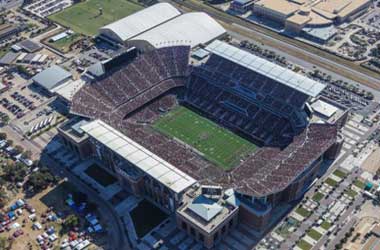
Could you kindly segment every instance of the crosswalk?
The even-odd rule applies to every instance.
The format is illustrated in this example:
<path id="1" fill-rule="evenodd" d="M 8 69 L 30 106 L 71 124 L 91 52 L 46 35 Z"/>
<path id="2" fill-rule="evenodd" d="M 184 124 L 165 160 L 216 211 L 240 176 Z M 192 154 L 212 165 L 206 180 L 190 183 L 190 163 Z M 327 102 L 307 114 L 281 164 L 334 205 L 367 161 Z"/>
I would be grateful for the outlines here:
<path id="1" fill-rule="evenodd" d="M 342 130 L 342 133 L 344 138 L 344 142 L 343 147 L 340 154 L 338 158 L 338 160 L 347 152 L 352 149 L 357 147 L 358 142 L 360 142 L 361 138 L 368 132 L 369 128 L 360 123 L 357 119 L 350 119 L 345 125 Z M 340 166 L 348 171 L 352 171 L 352 170 L 355 166 L 354 161 L 354 157 L 353 155 L 349 155 L 340 165 Z"/>

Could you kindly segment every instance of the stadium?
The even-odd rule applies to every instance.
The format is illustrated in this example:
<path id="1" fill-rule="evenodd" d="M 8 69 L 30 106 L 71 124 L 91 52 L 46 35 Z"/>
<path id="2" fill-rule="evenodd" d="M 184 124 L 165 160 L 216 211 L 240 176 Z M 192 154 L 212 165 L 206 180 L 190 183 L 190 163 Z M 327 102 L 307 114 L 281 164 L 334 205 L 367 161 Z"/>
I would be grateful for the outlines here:
<path id="1" fill-rule="evenodd" d="M 278 218 L 278 211 L 292 202 L 300 199 L 316 178 L 323 174 L 325 163 L 336 158 L 342 145 L 339 131 L 347 118 L 347 111 L 332 122 L 324 121 L 312 122 L 313 110 L 309 104 L 311 99 L 316 99 L 325 86 L 315 81 L 221 41 L 215 40 L 203 48 L 208 53 L 203 60 L 193 60 L 191 46 L 176 46 L 152 48 L 142 53 L 135 48 L 130 49 L 111 60 L 98 65 L 97 74 L 89 74 L 91 82 L 84 85 L 73 97 L 70 112 L 76 117 L 70 123 L 81 136 L 68 135 L 64 125 L 58 130 L 65 145 L 84 159 L 94 158 L 101 162 L 101 166 L 114 173 L 124 188 L 137 196 L 144 197 L 171 214 L 175 214 L 178 226 L 206 247 L 211 248 L 240 221 L 260 233 L 265 232 Z"/>

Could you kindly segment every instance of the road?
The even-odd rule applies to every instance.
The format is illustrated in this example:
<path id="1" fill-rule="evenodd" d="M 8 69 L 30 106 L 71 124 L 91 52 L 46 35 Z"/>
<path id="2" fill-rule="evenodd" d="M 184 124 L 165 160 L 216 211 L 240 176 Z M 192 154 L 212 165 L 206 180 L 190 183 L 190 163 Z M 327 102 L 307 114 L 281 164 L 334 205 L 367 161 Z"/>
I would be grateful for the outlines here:
<path id="1" fill-rule="evenodd" d="M 245 20 L 228 14 L 197 1 L 188 0 L 183 2 L 178 0 L 172 2 L 176 3 L 183 10 L 189 9 L 195 11 L 202 11 L 221 22 L 222 25 L 227 29 L 246 37 L 262 43 L 266 45 L 280 50 L 292 56 L 308 62 L 320 68 L 336 73 L 366 86 L 376 89 L 380 89 L 380 77 L 373 77 L 374 73 L 367 70 L 353 63 L 338 57 L 327 52 L 288 37 L 283 36 Z"/>

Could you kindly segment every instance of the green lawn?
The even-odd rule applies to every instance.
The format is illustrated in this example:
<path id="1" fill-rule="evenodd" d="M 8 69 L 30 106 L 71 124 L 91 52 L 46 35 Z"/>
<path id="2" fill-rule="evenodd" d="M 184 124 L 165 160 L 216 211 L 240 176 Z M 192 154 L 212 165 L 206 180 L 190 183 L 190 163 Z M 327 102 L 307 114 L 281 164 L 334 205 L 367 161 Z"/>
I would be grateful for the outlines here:
<path id="1" fill-rule="evenodd" d="M 365 183 L 359 180 L 355 180 L 354 183 L 354 185 L 361 189 L 364 189 L 365 187 Z"/>
<path id="2" fill-rule="evenodd" d="M 304 250 L 308 250 L 312 248 L 313 246 L 309 244 L 309 243 L 304 240 L 301 239 L 298 243 L 297 246 L 302 249 Z"/>
<path id="3" fill-rule="evenodd" d="M 76 42 L 83 38 L 83 36 L 77 33 L 70 35 L 70 36 L 59 40 L 55 42 L 53 42 L 47 41 L 47 45 L 48 44 L 54 48 L 65 53 L 69 52 L 70 50 L 70 46 Z"/>
<path id="4" fill-rule="evenodd" d="M 315 240 L 318 241 L 322 236 L 322 234 L 317 231 L 313 229 L 310 229 L 307 234 L 309 236 Z"/>
<path id="5" fill-rule="evenodd" d="M 333 174 L 343 179 L 344 178 L 348 175 L 342 171 L 337 169 L 337 170 L 334 171 Z"/>
<path id="6" fill-rule="evenodd" d="M 355 198 L 357 194 L 358 193 L 350 188 L 346 190 L 345 193 L 346 194 L 351 197 L 354 198 Z"/>
<path id="7" fill-rule="evenodd" d="M 297 208 L 295 212 L 299 214 L 300 215 L 305 218 L 309 216 L 311 213 L 311 212 L 302 207 L 298 207 L 300 208 Z"/>
<path id="8" fill-rule="evenodd" d="M 325 181 L 325 183 L 333 187 L 337 186 L 338 184 L 339 183 L 331 178 L 327 178 Z"/>
<path id="9" fill-rule="evenodd" d="M 313 195 L 312 200 L 315 200 L 313 201 L 318 202 L 323 199 L 324 195 L 322 193 L 318 192 Z"/>
<path id="10" fill-rule="evenodd" d="M 327 222 L 328 221 L 323 221 L 320 226 L 324 229 L 327 230 L 331 227 L 331 223 Z"/>
<path id="11" fill-rule="evenodd" d="M 242 155 L 255 151 L 258 147 L 250 142 L 226 129 L 219 126 L 213 122 L 182 106 L 175 109 L 157 121 L 154 125 L 156 129 L 170 137 L 174 137 L 193 147 L 202 153 L 205 158 L 215 163 L 226 170 L 231 168 L 238 162 Z"/>
<path id="12" fill-rule="evenodd" d="M 125 0 L 89 0 L 76 4 L 62 11 L 52 15 L 48 18 L 63 25 L 69 27 L 76 32 L 91 36 L 97 34 L 98 29 L 103 26 L 120 19 L 142 9 L 142 6 L 132 2 Z M 103 14 L 99 16 L 99 8 L 102 8 Z"/>

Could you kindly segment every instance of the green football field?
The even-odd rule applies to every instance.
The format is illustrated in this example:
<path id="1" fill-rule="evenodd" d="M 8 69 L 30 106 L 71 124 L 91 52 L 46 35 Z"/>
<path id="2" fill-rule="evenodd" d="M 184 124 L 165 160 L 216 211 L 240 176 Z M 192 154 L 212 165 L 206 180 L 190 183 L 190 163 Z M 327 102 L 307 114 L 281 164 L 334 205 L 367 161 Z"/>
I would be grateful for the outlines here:
<path id="1" fill-rule="evenodd" d="M 181 106 L 168 113 L 157 121 L 153 126 L 161 132 L 170 137 L 174 137 L 191 146 L 203 153 L 205 158 L 216 164 L 226 170 L 230 169 L 238 162 L 242 155 L 256 150 L 257 146 L 241 137 L 207 119 L 188 109 Z"/>
<path id="2" fill-rule="evenodd" d="M 91 36 L 97 34 L 99 28 L 129 15 L 137 11 L 142 9 L 143 7 L 137 4 L 130 1 L 124 0 L 86 0 L 86 1 L 76 4 L 62 11 L 52 15 L 48 18 L 67 27 L 69 27 L 76 32 Z M 99 16 L 99 8 L 102 8 L 103 14 Z"/>

